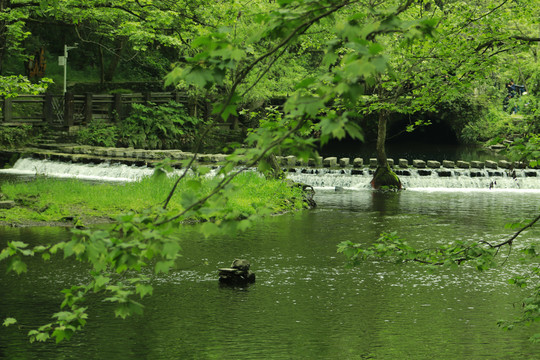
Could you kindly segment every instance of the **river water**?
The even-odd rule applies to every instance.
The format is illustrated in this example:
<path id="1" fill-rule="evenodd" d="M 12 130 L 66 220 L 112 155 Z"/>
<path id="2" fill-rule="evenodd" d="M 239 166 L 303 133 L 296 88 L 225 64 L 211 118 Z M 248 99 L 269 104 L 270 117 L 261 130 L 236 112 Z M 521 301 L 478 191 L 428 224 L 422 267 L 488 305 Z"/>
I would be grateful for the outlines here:
<path id="1" fill-rule="evenodd" d="M 0 327 L 0 359 L 535 359 L 540 357 L 540 348 L 526 339 L 539 330 L 538 326 L 505 331 L 496 326 L 499 319 L 511 319 L 519 315 L 519 301 L 528 293 L 506 283 L 510 275 L 526 272 L 527 268 L 512 257 L 501 268 L 482 273 L 466 266 L 457 270 L 439 269 L 431 272 L 414 264 L 399 265 L 380 262 L 368 262 L 352 269 L 346 268 L 344 256 L 336 253 L 336 245 L 345 239 L 369 245 L 383 231 L 395 231 L 417 245 L 429 247 L 458 239 L 497 241 L 512 233 L 504 228 L 504 222 L 530 217 L 537 213 L 540 202 L 540 192 L 465 192 L 453 190 L 444 191 L 406 191 L 399 193 L 379 193 L 365 190 L 340 192 L 317 191 L 318 209 L 268 218 L 243 233 L 207 239 L 201 238 L 195 226 L 187 228 L 179 237 L 184 254 L 171 274 L 153 277 L 154 295 L 144 299 L 145 314 L 124 320 L 113 318 L 112 309 L 98 298 L 89 298 L 92 308 L 87 328 L 69 341 L 58 344 L 29 344 L 25 334 L 30 328 Z M 21 276 L 5 273 L 5 264 L 0 264 L 0 318 L 15 317 L 21 324 L 37 326 L 46 323 L 61 301 L 60 289 L 87 280 L 85 266 L 57 259 L 50 263 L 31 258 L 28 273 Z M 258 282 L 246 288 L 219 287 L 216 268 L 227 266 L 237 257 L 249 259 Z M 8 240 L 20 240 L 35 244 L 64 240 L 70 236 L 68 230 L 61 228 L 4 228 L 0 229 L 2 248 Z M 521 236 L 515 247 L 540 239 L 538 227 Z"/>

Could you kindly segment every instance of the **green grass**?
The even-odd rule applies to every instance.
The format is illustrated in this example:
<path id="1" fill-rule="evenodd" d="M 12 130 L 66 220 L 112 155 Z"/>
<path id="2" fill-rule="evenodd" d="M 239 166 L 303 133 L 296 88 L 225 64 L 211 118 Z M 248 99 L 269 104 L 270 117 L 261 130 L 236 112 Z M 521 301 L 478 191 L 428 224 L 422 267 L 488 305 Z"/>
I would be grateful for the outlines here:
<path id="1" fill-rule="evenodd" d="M 0 209 L 0 221 L 12 224 L 31 222 L 79 222 L 86 223 L 97 218 L 111 218 L 130 211 L 138 212 L 154 206 L 160 206 L 166 198 L 176 179 L 164 177 L 158 178 L 146 178 L 138 182 L 121 184 L 105 183 L 96 184 L 77 180 L 67 180 L 39 177 L 30 182 L 8 183 L 2 184 L 1 191 L 8 199 L 15 200 L 18 206 L 8 210 Z M 221 195 L 212 199 L 212 207 L 218 211 L 207 211 L 209 218 L 236 218 L 240 219 L 253 214 L 270 212 L 275 213 L 302 208 L 302 194 L 300 189 L 287 186 L 283 181 L 267 180 L 255 173 L 244 173 L 237 176 Z M 179 213 L 192 201 L 208 194 L 219 179 L 203 179 L 201 183 L 192 178 L 187 178 L 182 180 L 168 207 L 174 213 Z M 197 220 L 205 220 L 205 212 L 192 215 Z"/>

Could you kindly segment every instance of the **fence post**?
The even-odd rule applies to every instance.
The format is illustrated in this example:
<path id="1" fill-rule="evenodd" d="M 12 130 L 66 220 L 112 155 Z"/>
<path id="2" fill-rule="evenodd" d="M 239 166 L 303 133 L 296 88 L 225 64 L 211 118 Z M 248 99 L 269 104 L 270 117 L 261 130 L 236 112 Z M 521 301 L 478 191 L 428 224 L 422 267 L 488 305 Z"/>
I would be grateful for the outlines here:
<path id="1" fill-rule="evenodd" d="M 86 93 L 85 96 L 84 117 L 85 121 L 84 119 L 85 124 L 90 124 L 92 120 L 93 114 L 93 97 L 92 93 Z"/>
<path id="2" fill-rule="evenodd" d="M 198 104 L 197 99 L 196 99 L 193 97 L 188 95 L 188 101 L 187 105 L 189 114 L 193 117 L 198 117 Z"/>
<path id="3" fill-rule="evenodd" d="M 114 93 L 113 106 L 113 121 L 117 122 L 121 121 L 123 117 L 122 104 L 122 96 L 120 93 L 116 93 L 115 95 Z M 116 119 L 114 119 L 114 112 L 116 115 Z"/>
<path id="4" fill-rule="evenodd" d="M 151 100 L 151 93 L 149 92 L 145 92 L 143 95 L 143 100 L 146 106 L 149 102 L 151 102 L 152 98 Z"/>
<path id="5" fill-rule="evenodd" d="M 47 124 L 52 125 L 54 117 L 53 114 L 53 95 L 51 94 L 45 94 L 44 96 L 43 109 L 43 119 Z"/>
<path id="6" fill-rule="evenodd" d="M 4 96 L 3 103 L 3 121 L 6 122 L 11 122 L 12 120 L 12 100 L 10 97 Z"/>
<path id="7" fill-rule="evenodd" d="M 69 128 L 69 127 L 73 126 L 74 122 L 74 97 L 73 93 L 69 92 L 65 92 L 64 121 L 64 126 Z"/>

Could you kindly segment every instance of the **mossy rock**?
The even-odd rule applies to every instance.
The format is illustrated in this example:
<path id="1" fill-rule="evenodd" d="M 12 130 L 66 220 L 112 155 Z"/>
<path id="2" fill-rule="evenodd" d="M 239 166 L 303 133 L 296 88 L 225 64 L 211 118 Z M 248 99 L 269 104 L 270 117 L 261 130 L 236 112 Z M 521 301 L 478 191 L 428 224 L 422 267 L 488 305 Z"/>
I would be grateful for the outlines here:
<path id="1" fill-rule="evenodd" d="M 392 171 L 388 165 L 385 167 L 378 167 L 374 174 L 371 184 L 374 189 L 379 190 L 383 189 L 388 190 L 401 190 L 402 186 L 401 182 L 398 176 Z"/>

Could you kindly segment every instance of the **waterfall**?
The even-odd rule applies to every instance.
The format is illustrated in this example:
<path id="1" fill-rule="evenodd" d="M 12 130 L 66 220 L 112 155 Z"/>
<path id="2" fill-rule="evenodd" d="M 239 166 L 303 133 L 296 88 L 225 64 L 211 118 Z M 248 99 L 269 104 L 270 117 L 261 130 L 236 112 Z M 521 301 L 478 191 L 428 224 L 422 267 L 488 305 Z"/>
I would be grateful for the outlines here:
<path id="1" fill-rule="evenodd" d="M 502 170 L 474 169 L 441 169 L 437 170 L 425 169 L 412 169 L 408 170 L 396 170 L 406 190 L 439 191 L 443 190 L 454 191 L 478 190 L 495 191 L 540 191 L 540 171 L 528 169 L 522 170 L 515 170 L 515 174 Z M 294 181 L 310 185 L 317 189 L 330 189 L 341 188 L 349 190 L 371 189 L 370 183 L 373 171 L 369 169 L 289 169 L 288 178 Z"/>
<path id="2" fill-rule="evenodd" d="M 527 191 L 540 192 L 540 170 L 528 169 L 517 169 L 512 173 L 503 169 L 411 169 L 396 169 L 405 189 L 423 191 Z M 133 166 L 117 163 L 83 164 L 24 158 L 18 160 L 12 169 L 0 169 L 0 174 L 28 175 L 32 176 L 39 175 L 62 178 L 73 178 L 98 181 L 114 181 L 127 182 L 139 180 L 146 176 L 152 175 L 154 168 Z M 292 168 L 288 170 L 287 177 L 294 181 L 310 185 L 317 189 L 332 189 L 340 188 L 348 190 L 366 190 L 371 189 L 370 183 L 372 176 L 373 170 L 368 168 L 358 169 L 345 168 L 341 169 L 317 168 Z M 209 175 L 213 175 L 217 172 L 213 170 Z M 175 172 L 180 174 L 182 169 Z"/>
<path id="3" fill-rule="evenodd" d="M 39 160 L 28 158 L 21 158 L 14 164 L 13 168 L 0 170 L 0 174 L 27 175 L 40 175 L 59 178 L 73 178 L 85 180 L 108 181 L 130 182 L 139 180 L 143 177 L 152 175 L 154 169 L 146 167 L 139 167 L 116 163 L 84 164 L 67 163 L 45 160 Z"/>

